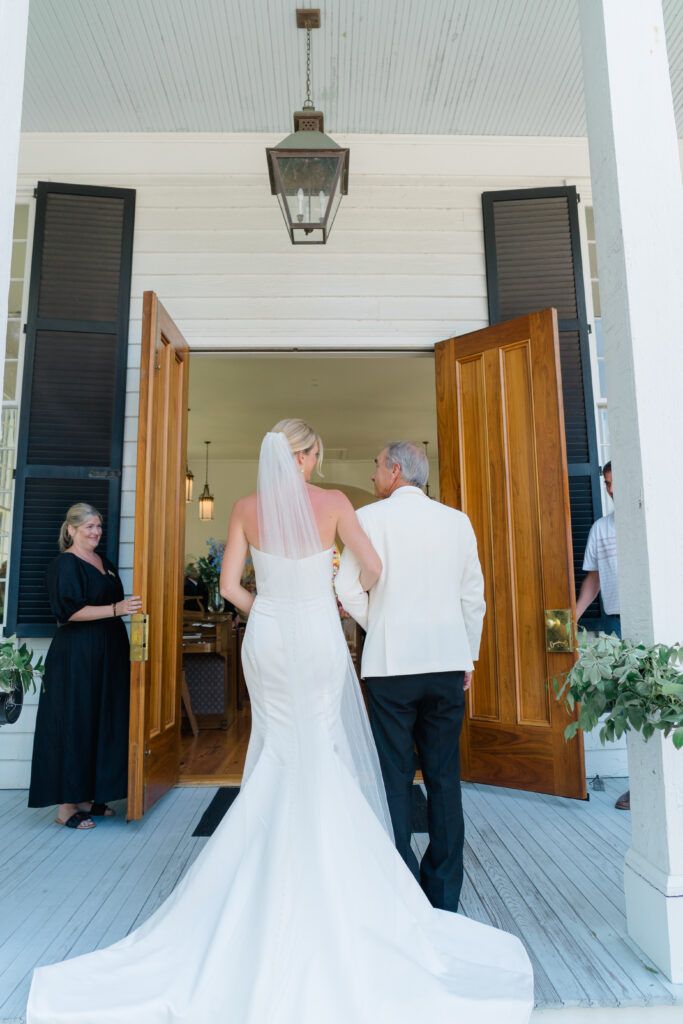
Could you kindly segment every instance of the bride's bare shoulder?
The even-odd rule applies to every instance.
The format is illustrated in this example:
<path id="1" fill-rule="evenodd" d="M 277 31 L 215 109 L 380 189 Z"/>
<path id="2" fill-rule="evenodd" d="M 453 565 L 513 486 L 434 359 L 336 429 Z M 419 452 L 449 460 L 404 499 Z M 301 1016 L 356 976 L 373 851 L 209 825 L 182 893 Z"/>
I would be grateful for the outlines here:
<path id="1" fill-rule="evenodd" d="M 257 508 L 257 497 L 256 492 L 238 499 L 234 504 L 232 511 L 232 516 L 239 520 L 247 519 L 256 514 Z"/>
<path id="2" fill-rule="evenodd" d="M 309 484 L 309 491 L 312 501 L 321 507 L 334 508 L 342 508 L 349 504 L 349 500 L 345 494 L 339 490 L 323 488 Z"/>

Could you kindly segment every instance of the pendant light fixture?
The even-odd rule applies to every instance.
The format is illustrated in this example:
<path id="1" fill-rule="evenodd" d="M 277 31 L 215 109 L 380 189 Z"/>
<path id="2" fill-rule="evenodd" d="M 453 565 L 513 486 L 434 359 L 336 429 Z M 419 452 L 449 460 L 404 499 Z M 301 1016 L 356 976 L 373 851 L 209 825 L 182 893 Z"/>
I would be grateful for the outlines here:
<path id="1" fill-rule="evenodd" d="M 193 490 L 194 474 L 190 471 L 187 459 L 187 453 L 186 455 L 186 463 L 185 486 L 185 499 L 186 503 L 191 503 L 193 496 Z M 189 419 L 190 408 L 188 408 L 188 421 Z"/>
<path id="2" fill-rule="evenodd" d="M 323 132 L 323 113 L 316 110 L 311 97 L 310 75 L 311 63 L 311 30 L 320 27 L 320 9 L 297 9 L 297 27 L 307 29 L 306 99 L 301 110 L 294 113 L 294 131 L 275 147 L 266 149 L 268 168 L 272 195 L 277 195 L 292 244 L 326 244 L 341 200 L 348 191 L 349 150 L 341 147 Z"/>
<path id="3" fill-rule="evenodd" d="M 209 489 L 208 476 L 208 470 L 209 448 L 210 441 L 205 441 L 206 449 L 206 472 L 205 485 L 202 493 L 199 499 L 199 519 L 202 521 L 209 521 L 214 519 L 214 498 Z"/>

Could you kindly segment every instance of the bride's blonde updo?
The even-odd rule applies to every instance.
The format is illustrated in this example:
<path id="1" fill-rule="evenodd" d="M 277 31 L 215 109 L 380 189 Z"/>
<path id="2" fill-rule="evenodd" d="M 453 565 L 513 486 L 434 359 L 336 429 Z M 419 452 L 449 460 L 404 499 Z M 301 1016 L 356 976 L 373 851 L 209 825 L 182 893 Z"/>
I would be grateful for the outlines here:
<path id="1" fill-rule="evenodd" d="M 279 421 L 272 429 L 272 433 L 281 432 L 285 435 L 294 456 L 299 452 L 309 452 L 317 441 L 319 448 L 319 452 L 316 467 L 318 473 L 322 478 L 323 443 L 320 437 L 309 424 L 299 418 L 290 418 Z"/>

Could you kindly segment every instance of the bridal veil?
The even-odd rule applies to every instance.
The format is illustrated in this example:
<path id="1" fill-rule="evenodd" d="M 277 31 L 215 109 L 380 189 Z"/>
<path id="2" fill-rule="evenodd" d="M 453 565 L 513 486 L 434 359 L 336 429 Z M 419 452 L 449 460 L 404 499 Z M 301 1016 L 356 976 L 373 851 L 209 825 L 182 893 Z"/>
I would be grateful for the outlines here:
<path id="1" fill-rule="evenodd" d="M 287 659 L 287 669 L 293 698 L 306 702 L 318 683 L 320 665 L 307 656 L 310 646 L 310 624 L 308 608 L 307 574 L 294 571 L 291 562 L 301 562 L 321 553 L 323 548 L 306 484 L 283 432 L 269 432 L 264 437 L 260 452 L 257 485 L 257 502 L 260 550 L 266 554 L 284 559 L 290 563 L 280 579 L 288 598 L 278 604 L 277 615 Z M 348 654 L 342 687 L 335 741 L 336 752 L 356 781 L 365 798 L 387 833 L 393 840 L 393 832 L 378 758 L 354 666 Z M 250 770 L 249 762 L 245 770 L 245 778 Z M 308 737 L 301 736 L 302 742 L 307 742 Z"/>

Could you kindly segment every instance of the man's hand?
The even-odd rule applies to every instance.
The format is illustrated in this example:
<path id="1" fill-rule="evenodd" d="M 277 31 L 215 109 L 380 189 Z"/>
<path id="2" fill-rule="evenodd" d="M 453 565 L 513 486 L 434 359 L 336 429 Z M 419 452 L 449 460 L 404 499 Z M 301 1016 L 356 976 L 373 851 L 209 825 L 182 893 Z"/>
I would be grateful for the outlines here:
<path id="1" fill-rule="evenodd" d="M 465 692 L 470 688 L 472 681 L 473 671 L 466 671 L 464 674 L 464 679 L 463 688 Z"/>

